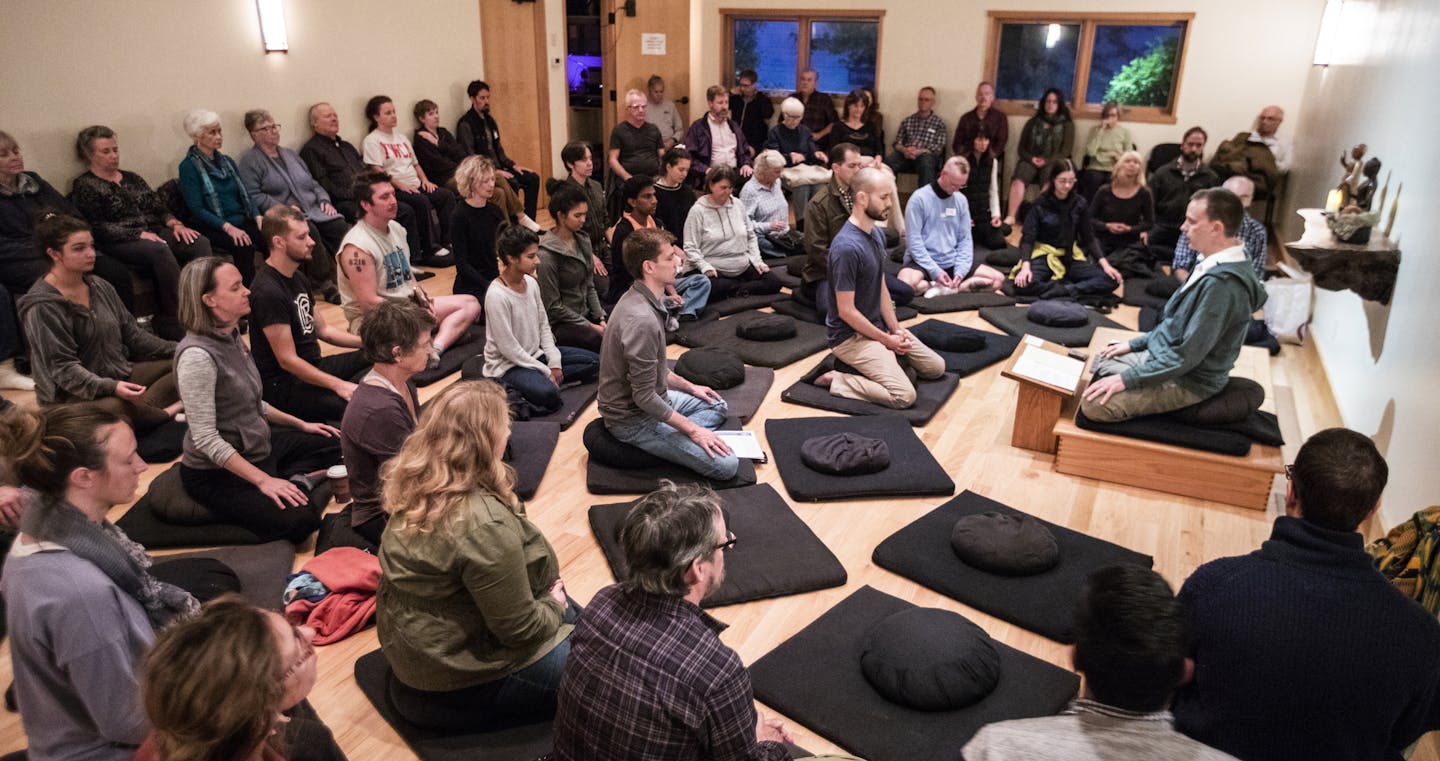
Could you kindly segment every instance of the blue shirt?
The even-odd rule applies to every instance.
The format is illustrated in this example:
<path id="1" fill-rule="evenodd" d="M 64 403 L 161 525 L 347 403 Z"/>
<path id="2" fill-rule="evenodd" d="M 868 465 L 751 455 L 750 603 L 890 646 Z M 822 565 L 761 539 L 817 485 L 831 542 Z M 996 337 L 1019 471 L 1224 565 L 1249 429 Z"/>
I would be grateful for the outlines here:
<path id="1" fill-rule="evenodd" d="M 1243 219 L 1239 234 L 1246 254 L 1258 278 L 1263 280 L 1267 256 L 1267 234 L 1263 225 L 1246 212 Z M 1199 255 L 1190 245 L 1188 235 L 1182 232 L 1177 242 L 1171 269 L 1183 269 L 1188 272 L 1193 270 Z"/>
<path id="2" fill-rule="evenodd" d="M 925 271 L 932 280 L 937 279 L 943 271 L 963 278 L 968 274 L 973 262 L 973 245 L 969 204 L 959 193 L 945 193 L 935 181 L 914 192 L 905 207 L 906 241 L 905 263 Z"/>
<path id="3" fill-rule="evenodd" d="M 880 310 L 883 279 L 883 261 L 886 255 L 883 230 L 875 226 L 868 235 L 852 221 L 848 220 L 831 241 L 828 258 L 829 268 L 827 280 L 832 293 L 854 292 L 855 308 L 867 319 L 881 330 L 885 330 Z M 842 319 L 837 306 L 828 312 L 826 320 L 829 347 L 835 347 L 857 332 Z"/>

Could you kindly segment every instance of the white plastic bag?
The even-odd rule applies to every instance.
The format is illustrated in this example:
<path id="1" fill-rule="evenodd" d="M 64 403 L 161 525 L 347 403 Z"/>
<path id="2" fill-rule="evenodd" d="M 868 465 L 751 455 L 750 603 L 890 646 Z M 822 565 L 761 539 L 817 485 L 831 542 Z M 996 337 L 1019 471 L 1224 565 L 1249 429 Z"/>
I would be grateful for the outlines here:
<path id="1" fill-rule="evenodd" d="M 1294 344 L 1303 344 L 1306 328 L 1310 319 L 1313 295 L 1312 278 L 1307 274 L 1282 264 L 1281 268 L 1289 277 L 1271 278 L 1264 283 L 1268 297 L 1264 310 L 1264 320 L 1271 333 L 1282 342 Z"/>

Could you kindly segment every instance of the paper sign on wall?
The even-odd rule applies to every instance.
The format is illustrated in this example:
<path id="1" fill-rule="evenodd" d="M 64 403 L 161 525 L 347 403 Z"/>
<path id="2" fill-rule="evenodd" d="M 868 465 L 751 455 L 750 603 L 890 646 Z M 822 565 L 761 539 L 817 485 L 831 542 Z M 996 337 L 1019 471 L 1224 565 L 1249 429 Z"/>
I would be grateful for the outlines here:
<path id="1" fill-rule="evenodd" d="M 641 46 L 641 51 L 642 55 L 657 55 L 662 56 L 666 54 L 666 34 L 660 33 L 642 33 Z"/>

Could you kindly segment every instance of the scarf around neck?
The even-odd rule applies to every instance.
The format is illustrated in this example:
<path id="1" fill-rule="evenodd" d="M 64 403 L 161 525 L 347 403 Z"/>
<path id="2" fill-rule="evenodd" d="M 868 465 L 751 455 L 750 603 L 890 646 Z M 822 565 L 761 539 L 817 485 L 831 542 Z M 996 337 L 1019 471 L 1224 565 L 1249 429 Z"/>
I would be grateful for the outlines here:
<path id="1" fill-rule="evenodd" d="M 224 219 L 224 213 L 216 190 L 212 178 L 223 180 L 232 177 L 238 178 L 238 168 L 232 159 L 217 151 L 213 159 L 208 158 L 193 144 L 188 151 L 185 160 L 191 162 L 197 171 L 202 183 L 202 192 L 206 209 L 218 217 Z M 244 206 L 247 220 L 257 216 L 256 211 L 247 193 L 242 190 L 240 194 Z"/>
<path id="2" fill-rule="evenodd" d="M 199 612 L 199 604 L 190 593 L 174 585 L 157 580 L 149 572 L 152 560 L 141 546 L 128 538 L 123 531 L 107 520 L 97 524 L 88 519 L 80 510 L 63 499 L 36 497 L 21 519 L 21 531 L 32 538 L 61 545 L 72 553 L 96 566 L 119 588 L 138 602 L 144 610 L 153 628 L 157 630 L 174 621 L 190 617 Z"/>

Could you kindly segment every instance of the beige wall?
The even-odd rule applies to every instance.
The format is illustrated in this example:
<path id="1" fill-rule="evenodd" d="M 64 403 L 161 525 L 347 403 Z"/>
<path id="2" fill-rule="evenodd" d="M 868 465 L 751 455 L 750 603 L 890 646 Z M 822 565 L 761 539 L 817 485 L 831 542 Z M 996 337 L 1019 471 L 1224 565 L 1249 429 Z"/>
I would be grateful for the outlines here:
<path id="1" fill-rule="evenodd" d="M 1297 117 L 1323 3 L 1319 0 L 1205 0 L 1111 0 L 1099 5 L 1090 0 L 997 0 L 993 2 L 880 2 L 873 0 L 696 0 L 700 17 L 693 25 L 691 98 L 702 100 L 706 87 L 721 77 L 721 8 L 884 9 L 877 90 L 890 139 L 899 120 L 914 111 L 915 93 L 924 84 L 937 88 L 938 110 L 952 131 L 960 114 L 972 108 L 975 84 L 983 78 L 989 10 L 1099 10 L 1123 12 L 1195 12 L 1175 125 L 1128 124 L 1143 153 L 1159 142 L 1177 142 L 1186 127 L 1199 123 L 1212 135 L 1212 151 L 1218 137 L 1249 129 L 1256 114 L 1266 103 L 1278 103 L 1292 118 Z M 1011 156 L 1025 118 L 1011 116 Z M 1081 146 L 1092 121 L 1081 121 L 1076 143 Z M 1246 40 L 1261 41 L 1265 44 L 1246 44 Z"/>
<path id="2" fill-rule="evenodd" d="M 1383 522 L 1392 526 L 1425 506 L 1440 504 L 1440 480 L 1436 476 L 1437 455 L 1440 451 L 1440 351 L 1436 345 L 1436 294 L 1440 292 L 1440 264 L 1434 255 L 1435 242 L 1440 239 L 1440 193 L 1434 125 L 1440 118 L 1440 108 L 1432 95 L 1440 78 L 1440 57 L 1433 43 L 1440 28 L 1440 6 L 1432 0 L 1346 0 L 1341 46 L 1334 65 L 1310 70 L 1305 89 L 1305 114 L 1296 126 L 1300 135 L 1290 193 L 1292 206 L 1323 206 L 1326 191 L 1340 180 L 1339 155 L 1361 141 L 1383 162 L 1381 179 L 1391 174 L 1391 197 L 1403 182 L 1402 205 L 1393 230 L 1403 253 L 1397 286 L 1389 309 L 1362 300 L 1353 293 L 1317 290 L 1311 335 L 1318 348 L 1345 425 L 1373 437 L 1389 461 L 1392 477 L 1384 499 Z M 1297 239 L 1302 222 L 1294 216 L 1287 218 L 1287 240 Z"/>
<path id="3" fill-rule="evenodd" d="M 171 177 L 190 142 L 180 125 L 186 111 L 201 106 L 220 113 L 226 134 L 225 152 L 233 156 L 251 147 L 241 121 L 246 109 L 267 107 L 283 125 L 282 143 L 297 148 L 309 135 L 305 111 L 314 100 L 330 100 L 340 112 L 342 136 L 357 144 L 367 130 L 362 107 L 369 97 L 380 92 L 395 98 L 405 130 L 411 129 L 410 107 L 424 97 L 440 103 L 443 121 L 452 123 L 467 105 L 463 87 L 482 73 L 479 8 L 475 0 L 434 0 L 408 5 L 376 0 L 290 0 L 285 3 L 291 52 L 267 55 L 262 52 L 255 0 L 131 0 L 114 4 L 75 0 L 6 0 L 3 10 L 7 41 L 0 48 L 0 71 L 5 72 L 0 94 L 0 127 L 17 137 L 28 165 L 64 191 L 82 168 L 72 154 L 75 132 L 95 122 L 109 125 L 119 133 L 123 165 L 157 185 Z"/>

